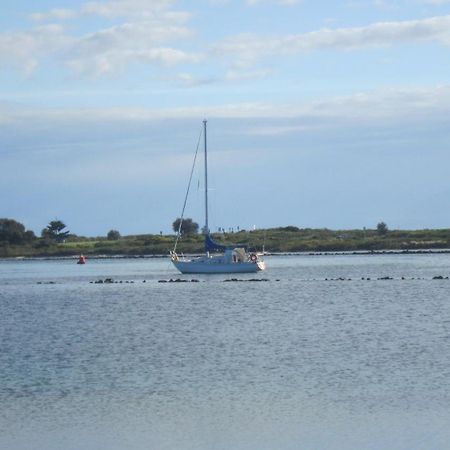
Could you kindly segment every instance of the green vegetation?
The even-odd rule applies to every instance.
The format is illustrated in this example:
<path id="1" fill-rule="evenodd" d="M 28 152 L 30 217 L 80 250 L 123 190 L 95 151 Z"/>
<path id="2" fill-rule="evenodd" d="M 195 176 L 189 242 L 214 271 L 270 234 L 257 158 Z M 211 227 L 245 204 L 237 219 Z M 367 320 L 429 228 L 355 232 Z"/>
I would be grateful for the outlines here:
<path id="1" fill-rule="evenodd" d="M 52 240 L 59 243 L 65 241 L 70 235 L 70 231 L 64 231 L 66 225 L 62 221 L 58 220 L 52 220 L 47 227 L 42 230 L 41 234 L 42 238 Z"/>
<path id="2" fill-rule="evenodd" d="M 227 244 L 242 244 L 254 251 L 261 251 L 264 247 L 267 252 L 301 252 L 403 250 L 438 249 L 450 249 L 450 229 L 422 230 L 390 230 L 381 222 L 374 229 L 352 230 L 309 229 L 292 226 L 251 231 L 242 230 L 234 233 L 215 233 L 214 238 L 217 242 Z M 102 255 L 166 255 L 173 247 L 175 235 L 150 234 L 130 236 L 121 236 L 117 230 L 111 230 L 105 237 L 82 237 L 64 232 L 65 225 L 57 233 L 57 238 L 51 238 L 47 235 L 38 238 L 21 224 L 12 219 L 0 219 L 0 257 L 21 257 L 74 256 L 82 254 L 87 256 Z M 180 239 L 177 252 L 182 253 L 202 253 L 204 248 L 203 236 L 197 233 L 185 233 Z M 63 232 L 64 240 L 60 239 Z"/>
<path id="3" fill-rule="evenodd" d="M 116 230 L 110 230 L 107 234 L 107 239 L 110 240 L 114 240 L 112 241 L 119 240 L 121 237 L 120 232 Z"/>
<path id="4" fill-rule="evenodd" d="M 383 236 L 387 234 L 388 230 L 388 228 L 385 222 L 379 222 L 377 225 L 377 233 L 381 236 Z"/>
<path id="5" fill-rule="evenodd" d="M 4 219 L 0 219 L 0 245 L 25 245 L 35 241 L 37 236 L 31 231 L 26 231 L 24 225 L 12 219 L 2 218 Z"/>
<path id="6" fill-rule="evenodd" d="M 193 235 L 197 234 L 199 229 L 199 225 L 191 219 L 190 218 L 186 218 L 182 220 L 181 218 L 177 218 L 174 222 L 173 221 L 172 228 L 175 233 L 181 232 L 179 233 L 183 236 Z"/>

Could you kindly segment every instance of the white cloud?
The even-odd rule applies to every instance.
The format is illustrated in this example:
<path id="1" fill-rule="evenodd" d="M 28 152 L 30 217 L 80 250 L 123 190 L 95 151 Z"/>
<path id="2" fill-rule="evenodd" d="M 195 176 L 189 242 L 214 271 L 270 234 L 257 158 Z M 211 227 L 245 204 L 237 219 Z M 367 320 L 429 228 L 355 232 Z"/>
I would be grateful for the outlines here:
<path id="1" fill-rule="evenodd" d="M 128 18 L 125 22 L 79 36 L 58 25 L 51 24 L 24 32 L 0 34 L 0 65 L 19 68 L 29 75 L 37 68 L 43 59 L 50 57 L 82 76 L 97 76 L 112 75 L 125 70 L 133 63 L 167 67 L 186 64 L 198 64 L 213 56 L 218 57 L 225 68 L 225 75 L 213 77 L 217 80 L 233 82 L 268 77 L 271 71 L 250 68 L 265 58 L 293 55 L 325 49 L 346 51 L 365 48 L 389 46 L 413 42 L 433 42 L 450 46 L 450 16 L 441 16 L 420 20 L 377 23 L 363 27 L 343 28 L 327 28 L 301 34 L 262 37 L 254 34 L 241 34 L 222 41 L 207 49 L 196 50 L 195 31 L 188 24 L 192 14 L 184 11 L 176 11 L 172 7 L 175 2 L 171 0 L 116 0 L 118 1 L 84 3 L 78 10 L 58 9 L 33 14 L 36 20 L 57 19 L 63 20 L 90 14 L 113 18 Z M 193 85 L 196 81 L 185 78 L 184 85 Z M 211 76 L 204 75 L 197 77 L 202 80 L 211 80 Z M 177 75 L 171 74 L 167 79 L 173 79 Z"/>
<path id="2" fill-rule="evenodd" d="M 313 120 L 316 126 L 320 123 L 330 126 L 344 120 L 352 123 L 385 120 L 389 122 L 423 118 L 427 121 L 431 121 L 450 113 L 450 84 L 428 88 L 404 89 L 395 88 L 370 91 L 348 96 L 326 98 L 321 100 L 295 104 L 251 103 L 226 104 L 214 106 L 207 106 L 164 108 L 131 108 L 123 107 L 111 108 L 31 109 L 11 108 L 6 104 L 0 104 L 0 115 L 3 124 L 44 121 L 48 123 L 93 123 L 140 122 L 166 120 L 183 120 L 207 117 L 211 118 L 234 119 L 304 119 L 303 131 Z M 292 132 L 292 125 L 287 125 L 284 130 Z"/>
<path id="3" fill-rule="evenodd" d="M 188 22 L 193 17 L 191 13 L 184 11 L 176 11 L 168 9 L 174 2 L 170 0 L 154 0 L 150 2 L 143 0 L 120 0 L 122 1 L 102 2 L 92 2 L 84 3 L 78 10 L 70 9 L 53 9 L 47 12 L 38 12 L 31 14 L 30 18 L 35 21 L 58 21 L 82 18 L 86 16 L 98 16 L 108 19 L 125 18 L 132 22 L 121 25 L 123 28 L 130 27 L 140 27 L 145 26 L 155 34 L 159 32 L 161 36 L 171 37 L 172 40 L 180 37 L 178 30 L 174 28 Z M 105 29 L 92 34 L 102 34 L 111 33 L 111 29 Z"/>
<path id="4" fill-rule="evenodd" d="M 192 36 L 192 31 L 185 27 L 177 24 L 169 24 L 165 25 L 157 21 L 153 22 L 128 23 L 106 29 L 80 37 L 69 36 L 61 25 L 48 25 L 35 28 L 29 32 L 11 33 L 0 34 L 0 66 L 11 66 L 22 70 L 26 75 L 30 75 L 38 66 L 42 60 L 51 56 L 79 74 L 86 75 L 101 75 L 110 74 L 126 69 L 129 64 L 138 63 L 171 66 L 183 63 L 197 63 L 202 60 L 203 55 L 193 52 L 186 51 L 166 44 L 171 41 L 186 40 Z"/>
<path id="5" fill-rule="evenodd" d="M 38 65 L 41 59 L 57 51 L 67 45 L 70 40 L 64 33 L 64 28 L 59 25 L 48 25 L 36 27 L 28 32 L 7 33 L 0 34 L 0 66 L 7 67 L 9 66 L 21 69 L 27 75 L 31 75 Z"/>
<path id="6" fill-rule="evenodd" d="M 162 44 L 170 41 L 184 40 L 192 37 L 192 31 L 185 27 L 177 24 L 165 24 L 160 21 L 147 21 L 127 23 L 99 31 L 83 37 L 74 42 L 66 58 L 68 66 L 80 74 L 101 75 L 117 72 L 124 69 L 131 63 L 162 64 L 168 66 L 184 63 L 197 63 L 202 59 L 202 55 L 167 46 Z"/>
<path id="7" fill-rule="evenodd" d="M 201 60 L 202 56 L 198 54 L 188 53 L 177 49 L 160 47 L 162 48 L 156 48 L 140 50 L 121 50 L 103 51 L 93 56 L 85 56 L 78 58 L 70 59 L 67 63 L 68 67 L 81 75 L 100 76 L 117 73 L 118 71 L 125 70 L 127 66 L 133 62 L 171 66 L 183 63 L 195 63 Z"/>
<path id="8" fill-rule="evenodd" d="M 289 134 L 296 134 L 311 130 L 315 128 L 314 126 L 296 125 L 298 126 L 282 126 L 264 125 L 266 126 L 250 127 L 247 133 L 251 135 L 262 136 L 279 136 Z"/>
<path id="9" fill-rule="evenodd" d="M 165 11 L 176 2 L 173 0 L 116 0 L 118 1 L 100 2 L 89 2 L 84 4 L 81 9 L 82 13 L 96 15 L 113 18 L 114 17 L 153 17 Z"/>
<path id="10" fill-rule="evenodd" d="M 58 62 L 65 64 L 68 68 L 81 75 L 98 76 L 114 74 L 124 70 L 131 64 L 136 63 L 164 66 L 172 66 L 185 63 L 197 63 L 204 57 L 200 54 L 183 48 L 194 33 L 186 24 L 192 14 L 182 11 L 171 10 L 172 0 L 120 0 L 116 1 L 84 3 L 78 10 L 70 9 L 53 9 L 47 12 L 35 12 L 31 17 L 35 21 L 64 20 L 79 18 L 88 15 L 95 15 L 110 18 L 128 18 L 126 22 L 90 33 L 79 36 L 71 34 L 61 26 L 51 24 L 23 32 L 0 34 L 0 58 L 4 66 L 11 66 L 23 70 L 27 75 L 31 74 L 45 57 L 52 56 Z"/>
<path id="11" fill-rule="evenodd" d="M 77 10 L 73 9 L 57 8 L 44 12 L 36 12 L 30 15 L 30 19 L 37 21 L 62 20 L 66 20 L 88 15 L 93 15 L 109 18 L 126 17 L 124 18 L 136 17 L 140 19 L 158 16 L 166 13 L 169 17 L 174 14 L 181 18 L 186 17 L 186 13 L 168 12 L 168 8 L 175 3 L 173 0 L 153 0 L 149 1 L 143 0 L 115 0 L 117 1 L 95 2 L 85 2 Z"/>
<path id="12" fill-rule="evenodd" d="M 31 14 L 30 18 L 35 21 L 44 21 L 63 20 L 67 20 L 72 19 L 78 17 L 78 12 L 72 9 L 64 9 L 61 8 L 57 9 L 53 9 L 47 12 L 41 13 L 35 13 Z"/>
<path id="13" fill-rule="evenodd" d="M 345 51 L 360 49 L 397 45 L 402 43 L 419 42 L 435 42 L 445 45 L 450 45 L 450 16 L 440 16 L 426 19 L 409 21 L 389 22 L 382 22 L 363 27 L 329 29 L 325 29 L 303 34 L 265 38 L 250 34 L 242 34 L 223 41 L 215 46 L 215 52 L 219 54 L 226 54 L 232 57 L 239 66 L 248 66 L 256 63 L 259 59 L 270 56 L 295 54 L 324 49 L 333 49 Z"/>

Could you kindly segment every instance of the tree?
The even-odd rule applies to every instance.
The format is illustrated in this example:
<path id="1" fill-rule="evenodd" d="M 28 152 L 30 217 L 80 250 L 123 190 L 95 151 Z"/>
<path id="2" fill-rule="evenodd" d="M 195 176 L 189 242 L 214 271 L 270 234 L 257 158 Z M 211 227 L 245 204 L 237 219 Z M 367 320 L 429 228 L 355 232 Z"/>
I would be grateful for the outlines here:
<path id="1" fill-rule="evenodd" d="M 48 226 L 42 230 L 41 235 L 43 238 L 47 238 L 55 240 L 57 242 L 63 242 L 69 235 L 71 231 L 62 231 L 67 227 L 61 220 L 55 220 L 50 222 Z"/>
<path id="2" fill-rule="evenodd" d="M 388 231 L 388 227 L 385 222 L 379 222 L 377 225 L 377 234 L 381 236 L 382 236 L 386 235 Z"/>
<path id="3" fill-rule="evenodd" d="M 12 219 L 2 218 L 0 221 L 0 242 L 16 245 L 20 245 L 26 243 L 34 241 L 36 237 L 33 231 L 26 231 L 23 224 Z"/>
<path id="4" fill-rule="evenodd" d="M 197 234 L 198 233 L 199 225 L 191 220 L 193 219 L 187 218 L 182 220 L 181 218 L 177 218 L 173 223 L 172 226 L 174 231 L 178 233 L 179 229 L 182 236 L 183 235 L 188 235 Z M 181 231 L 180 228 L 180 222 L 181 224 Z"/>
<path id="5" fill-rule="evenodd" d="M 119 231 L 111 229 L 107 234 L 107 240 L 114 240 L 112 241 L 119 240 L 121 237 L 121 235 Z"/>
<path id="6" fill-rule="evenodd" d="M 280 227 L 280 230 L 290 232 L 298 232 L 301 230 L 296 226 L 288 225 L 290 226 Z"/>

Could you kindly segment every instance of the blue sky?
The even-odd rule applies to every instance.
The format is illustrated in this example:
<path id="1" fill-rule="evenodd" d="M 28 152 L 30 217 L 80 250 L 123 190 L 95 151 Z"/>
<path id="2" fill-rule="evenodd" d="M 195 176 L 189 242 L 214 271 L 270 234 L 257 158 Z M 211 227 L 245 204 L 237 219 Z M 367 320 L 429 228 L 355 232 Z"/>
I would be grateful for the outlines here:
<path id="1" fill-rule="evenodd" d="M 30 2 L 3 0 L 0 21 L 0 134 L 1 192 L 0 217 L 15 218 L 37 233 L 54 217 L 64 221 L 73 233 L 90 236 L 104 235 L 112 228 L 126 234 L 169 232 L 174 219 L 179 215 L 202 120 L 207 117 L 210 149 L 211 229 L 285 226 L 341 228 L 374 228 L 381 219 L 391 228 L 415 229 L 450 226 L 450 176 L 450 0 L 375 1 L 209 0 L 192 2 L 169 0 L 123 0 L 96 2 L 54 0 Z M 201 171 L 196 173 L 186 215 L 203 223 Z"/>

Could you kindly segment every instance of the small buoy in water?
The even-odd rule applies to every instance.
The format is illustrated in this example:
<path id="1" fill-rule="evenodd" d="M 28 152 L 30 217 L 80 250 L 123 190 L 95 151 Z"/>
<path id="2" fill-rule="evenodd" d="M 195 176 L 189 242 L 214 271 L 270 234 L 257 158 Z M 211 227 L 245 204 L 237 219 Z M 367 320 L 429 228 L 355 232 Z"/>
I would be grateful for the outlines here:
<path id="1" fill-rule="evenodd" d="M 77 264 L 85 264 L 86 262 L 86 258 L 82 255 L 80 255 L 79 260 L 78 258 Z"/>

